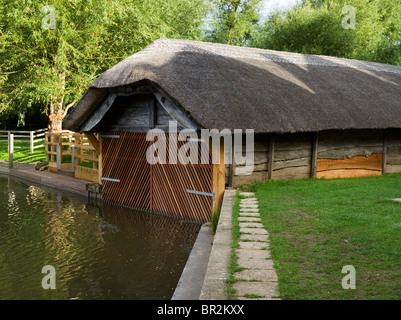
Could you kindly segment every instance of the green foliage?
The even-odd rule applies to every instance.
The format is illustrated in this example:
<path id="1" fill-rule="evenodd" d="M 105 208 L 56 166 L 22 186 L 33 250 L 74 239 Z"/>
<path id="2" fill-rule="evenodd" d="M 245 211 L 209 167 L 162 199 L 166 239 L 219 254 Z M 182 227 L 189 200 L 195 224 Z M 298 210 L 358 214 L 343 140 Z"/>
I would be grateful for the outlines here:
<path id="1" fill-rule="evenodd" d="M 218 208 L 213 211 L 210 222 L 213 233 L 215 233 L 216 232 L 220 216 L 221 209 L 220 205 Z"/>
<path id="2" fill-rule="evenodd" d="M 262 48 L 312 54 L 318 54 L 381 62 L 401 65 L 401 3 L 396 1 L 384 0 L 371 1 L 367 0 L 339 1 L 330 0 L 306 1 L 286 11 L 277 11 L 270 15 L 269 19 L 255 30 L 252 40 L 251 45 Z M 347 21 L 347 13 L 343 13 L 342 9 L 346 4 L 355 7 L 355 28 L 344 29 L 342 25 L 343 20 Z"/>
<path id="3" fill-rule="evenodd" d="M 41 109 L 49 114 L 57 114 L 58 118 L 65 116 L 67 106 L 77 101 L 91 82 L 104 71 L 126 57 L 142 49 L 156 39 L 165 37 L 176 38 L 200 39 L 202 19 L 206 10 L 202 0 L 172 0 L 168 1 L 158 0 L 78 0 L 66 1 L 0 0 L 0 113 L 9 108 L 16 114 L 23 114 L 26 109 L 35 106 L 45 106 Z M 50 13 L 42 10 L 46 4 L 55 8 L 55 28 L 43 28 L 42 21 L 48 22 Z"/>
<path id="4" fill-rule="evenodd" d="M 212 27 L 212 31 L 210 31 L 206 37 L 207 41 L 236 45 L 245 45 L 249 43 L 252 32 L 259 20 L 259 13 L 261 6 L 261 0 L 232 0 L 228 1 L 220 0 L 213 1 L 214 7 Z"/>
<path id="5" fill-rule="evenodd" d="M 29 146 L 29 144 L 21 143 L 15 143 L 16 148 L 14 150 L 14 158 L 13 158 L 15 162 L 19 162 L 34 163 L 40 161 L 44 161 L 46 158 L 45 149 L 44 147 L 35 149 L 33 154 L 30 154 L 30 150 L 28 149 L 21 149 L 17 147 L 20 146 Z M 0 141 L 0 161 L 8 161 L 9 159 L 8 146 L 7 142 Z"/>

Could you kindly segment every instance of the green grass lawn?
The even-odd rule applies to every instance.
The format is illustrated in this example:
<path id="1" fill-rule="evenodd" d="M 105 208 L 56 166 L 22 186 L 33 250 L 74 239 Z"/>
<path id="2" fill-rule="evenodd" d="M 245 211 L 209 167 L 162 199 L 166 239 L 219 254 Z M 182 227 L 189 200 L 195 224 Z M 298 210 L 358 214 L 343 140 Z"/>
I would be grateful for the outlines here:
<path id="1" fill-rule="evenodd" d="M 34 163 L 43 162 L 43 164 L 47 164 L 46 159 L 45 146 L 40 148 L 34 149 L 34 153 L 31 155 L 29 149 L 25 149 L 15 148 L 14 151 L 14 161 L 19 162 Z M 8 149 L 8 145 L 7 141 L 0 141 L 0 161 L 9 161 Z M 72 159 L 71 155 L 62 155 L 62 163 L 71 163 Z M 83 162 L 78 165 L 80 166 L 89 168 L 93 168 L 93 162 Z M 15 143 L 15 146 L 20 146 L 29 147 L 29 142 L 25 143 L 26 142 Z M 35 144 L 37 145 L 44 142 L 42 142 Z M 54 159 L 56 160 L 57 158 L 55 155 Z"/>
<path id="2" fill-rule="evenodd" d="M 255 183 L 252 188 L 259 200 L 260 211 L 263 223 L 270 234 L 270 248 L 279 280 L 279 291 L 282 299 L 401 299 L 401 204 L 390 199 L 401 198 L 401 174 L 390 175 L 363 178 L 320 180 L 316 179 L 283 181 L 270 181 L 262 183 Z M 345 265 L 353 265 L 356 271 L 356 289 L 342 289 L 342 280 L 345 275 L 340 272 Z"/>
<path id="3" fill-rule="evenodd" d="M 34 153 L 31 155 L 29 149 L 25 149 L 15 148 L 14 151 L 14 162 L 22 162 L 35 163 L 46 160 L 45 150 L 45 146 L 40 148 L 34 149 Z M 0 161 L 9 161 L 8 148 L 8 141 L 0 141 Z M 29 147 L 29 142 L 25 143 L 15 143 L 15 147 L 20 146 Z M 37 145 L 43 143 L 43 142 L 35 144 Z"/>

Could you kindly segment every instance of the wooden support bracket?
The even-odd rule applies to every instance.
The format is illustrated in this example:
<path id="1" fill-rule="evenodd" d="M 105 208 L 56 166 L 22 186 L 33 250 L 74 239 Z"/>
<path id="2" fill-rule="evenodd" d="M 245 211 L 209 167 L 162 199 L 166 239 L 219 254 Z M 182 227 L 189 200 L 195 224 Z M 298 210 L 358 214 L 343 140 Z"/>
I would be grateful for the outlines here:
<path id="1" fill-rule="evenodd" d="M 94 148 L 99 155 L 100 153 L 100 143 L 99 141 L 94 134 L 89 132 L 85 132 L 84 134 L 88 139 L 91 144 Z"/>

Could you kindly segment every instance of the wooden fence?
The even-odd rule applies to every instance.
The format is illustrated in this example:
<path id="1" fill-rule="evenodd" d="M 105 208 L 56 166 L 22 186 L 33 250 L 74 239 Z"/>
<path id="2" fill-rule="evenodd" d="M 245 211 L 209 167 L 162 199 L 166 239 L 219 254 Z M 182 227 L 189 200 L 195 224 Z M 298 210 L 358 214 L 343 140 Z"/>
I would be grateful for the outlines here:
<path id="1" fill-rule="evenodd" d="M 7 141 L 7 146 L 11 145 L 10 144 L 10 137 L 12 134 L 14 138 L 14 142 L 13 149 L 30 149 L 30 153 L 33 154 L 35 149 L 39 148 L 44 147 L 44 143 L 36 144 L 45 141 L 45 133 L 48 129 L 41 129 L 33 131 L 16 131 L 12 130 L 8 131 L 4 130 L 0 130 L 0 142 L 4 142 Z"/>
<path id="2" fill-rule="evenodd" d="M 45 137 L 46 154 L 47 160 L 49 163 L 49 171 L 56 172 L 60 170 L 69 172 L 77 178 L 85 179 L 90 181 L 99 182 L 99 157 L 94 148 L 90 143 L 85 135 L 65 130 L 57 133 L 47 133 Z"/>
<path id="3" fill-rule="evenodd" d="M 33 154 L 35 149 L 41 148 L 45 146 L 42 142 L 45 140 L 44 136 L 47 129 L 40 129 L 33 131 L 12 131 L 0 130 L 0 143 L 6 145 L 7 145 L 9 157 L 9 168 L 12 169 L 14 160 L 14 149 L 29 149 L 31 155 Z"/>

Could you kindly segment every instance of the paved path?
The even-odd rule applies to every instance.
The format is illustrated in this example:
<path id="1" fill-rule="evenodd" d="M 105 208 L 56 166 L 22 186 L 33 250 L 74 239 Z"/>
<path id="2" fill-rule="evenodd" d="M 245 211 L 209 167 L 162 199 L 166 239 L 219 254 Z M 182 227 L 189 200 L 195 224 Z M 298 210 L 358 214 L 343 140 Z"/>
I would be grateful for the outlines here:
<path id="1" fill-rule="evenodd" d="M 239 223 L 240 233 L 239 248 L 235 249 L 237 256 L 237 261 L 239 266 L 245 269 L 234 274 L 239 281 L 234 282 L 233 286 L 236 290 L 239 299 L 257 299 L 264 300 L 279 299 L 278 282 L 276 273 L 273 266 L 273 262 L 270 255 L 268 233 L 265 229 L 261 221 L 259 211 L 257 198 L 254 197 L 254 193 L 249 193 L 241 192 L 240 194 L 248 197 L 240 201 Z"/>
<path id="2" fill-rule="evenodd" d="M 8 162 L 0 162 L 0 173 L 6 174 L 34 182 L 42 184 L 49 187 L 58 189 L 64 191 L 87 197 L 88 193 L 86 189 L 86 185 L 91 182 L 89 181 L 51 172 L 45 171 L 39 171 L 34 169 L 34 164 L 24 163 L 20 163 L 14 162 L 14 169 L 8 169 Z"/>

